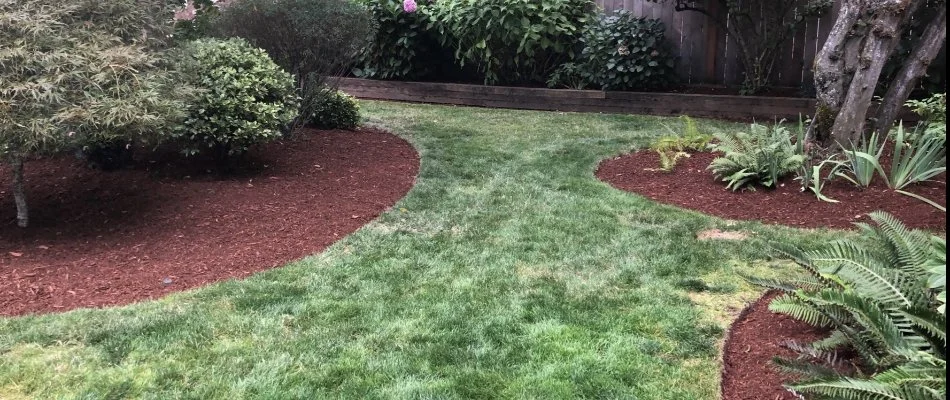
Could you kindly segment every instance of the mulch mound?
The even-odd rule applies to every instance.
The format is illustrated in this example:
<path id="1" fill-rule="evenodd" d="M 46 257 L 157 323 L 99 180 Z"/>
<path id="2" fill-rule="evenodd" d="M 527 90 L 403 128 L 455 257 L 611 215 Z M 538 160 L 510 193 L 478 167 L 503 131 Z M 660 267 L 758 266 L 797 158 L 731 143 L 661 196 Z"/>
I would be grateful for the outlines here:
<path id="1" fill-rule="evenodd" d="M 799 398 L 781 386 L 787 382 L 794 381 L 796 377 L 779 371 L 772 363 L 772 359 L 777 356 L 793 358 L 797 355 L 782 344 L 790 340 L 805 344 L 828 336 L 826 332 L 781 314 L 772 313 L 768 308 L 768 303 L 779 294 L 770 292 L 748 307 L 730 329 L 725 345 L 724 352 L 721 391 L 723 400 L 795 400 Z"/>
<path id="2" fill-rule="evenodd" d="M 706 168 L 716 155 L 708 152 L 696 153 L 680 161 L 672 172 L 655 171 L 659 164 L 659 156 L 653 151 L 640 151 L 604 161 L 596 173 L 598 178 L 620 189 L 636 193 L 659 202 L 677 206 L 732 220 L 753 220 L 802 228 L 853 228 L 853 222 L 868 222 L 867 214 L 880 209 L 893 214 L 909 227 L 944 230 L 946 222 L 945 213 L 921 201 L 888 189 L 878 176 L 870 187 L 862 190 L 843 179 L 836 179 L 827 184 L 822 194 L 841 202 L 833 203 L 820 201 L 811 192 L 802 192 L 800 183 L 788 177 L 775 189 L 744 190 L 733 192 L 725 188 L 725 183 L 718 180 Z M 914 185 L 906 191 L 921 195 L 942 205 L 946 206 L 946 174 L 942 174 L 933 181 Z"/>
<path id="3" fill-rule="evenodd" d="M 208 161 L 158 154 L 136 162 L 129 168 L 108 172 L 89 169 L 74 156 L 32 161 L 26 164 L 27 193 L 32 211 L 30 228 L 21 229 L 16 226 L 9 167 L 0 165 L 0 314 L 9 316 L 124 304 L 231 278 L 240 278 L 318 252 L 378 216 L 408 192 L 418 171 L 419 157 L 408 142 L 387 133 L 365 129 L 357 131 L 299 131 L 293 138 L 263 146 L 249 153 L 242 170 L 221 177 L 209 171 Z"/>

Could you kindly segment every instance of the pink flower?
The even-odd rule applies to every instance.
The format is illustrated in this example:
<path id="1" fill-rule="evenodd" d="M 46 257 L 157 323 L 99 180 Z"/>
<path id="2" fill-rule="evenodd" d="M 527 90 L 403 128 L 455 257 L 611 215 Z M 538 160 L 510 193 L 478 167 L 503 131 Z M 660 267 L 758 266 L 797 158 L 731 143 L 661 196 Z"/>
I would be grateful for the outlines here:
<path id="1" fill-rule="evenodd" d="M 403 4 L 403 8 L 405 12 L 410 13 L 414 13 L 417 9 L 417 3 L 413 0 L 404 0 Z"/>
<path id="2" fill-rule="evenodd" d="M 183 7 L 174 13 L 174 20 L 179 21 L 190 21 L 195 18 L 197 9 L 196 8 L 191 0 L 188 0 Z"/>

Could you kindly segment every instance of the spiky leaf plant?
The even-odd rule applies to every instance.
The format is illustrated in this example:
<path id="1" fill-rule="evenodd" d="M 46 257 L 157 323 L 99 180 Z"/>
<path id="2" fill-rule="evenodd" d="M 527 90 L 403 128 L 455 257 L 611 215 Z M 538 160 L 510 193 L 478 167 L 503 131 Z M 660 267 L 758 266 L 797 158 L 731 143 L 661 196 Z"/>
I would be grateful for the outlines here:
<path id="1" fill-rule="evenodd" d="M 805 158 L 791 141 L 791 134 L 781 123 L 770 126 L 766 126 L 753 123 L 748 132 L 725 132 L 714 135 L 718 141 L 711 146 L 714 151 L 723 152 L 722 156 L 713 160 L 707 169 L 712 170 L 716 177 L 727 183 L 727 188 L 735 190 L 756 184 L 767 187 L 775 187 L 780 178 L 799 169 L 802 165 Z"/>
<path id="2" fill-rule="evenodd" d="M 852 376 L 844 376 L 833 370 L 799 360 L 775 359 L 779 366 L 807 377 L 804 381 L 786 386 L 791 390 L 815 399 L 927 399 L 944 398 L 946 394 L 946 318 L 942 311 L 940 296 L 945 296 L 946 248 L 944 240 L 919 231 L 909 229 L 889 214 L 876 212 L 869 215 L 876 225 L 859 224 L 863 238 L 859 241 L 849 239 L 833 242 L 818 250 L 806 251 L 788 246 L 774 245 L 776 252 L 800 265 L 809 274 L 804 278 L 784 281 L 748 278 L 754 283 L 784 292 L 769 305 L 772 311 L 785 314 L 815 326 L 829 328 L 831 333 L 827 338 L 799 347 L 799 353 L 817 359 L 834 359 L 836 350 L 847 347 L 858 355 L 858 371 Z"/>

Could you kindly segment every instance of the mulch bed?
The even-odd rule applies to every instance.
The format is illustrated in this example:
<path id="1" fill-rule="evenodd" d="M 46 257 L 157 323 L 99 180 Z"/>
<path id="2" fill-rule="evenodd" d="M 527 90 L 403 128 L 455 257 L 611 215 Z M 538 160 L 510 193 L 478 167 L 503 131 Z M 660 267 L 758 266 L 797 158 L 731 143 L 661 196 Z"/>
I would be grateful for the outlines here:
<path id="1" fill-rule="evenodd" d="M 793 358 L 797 355 L 782 344 L 790 340 L 801 343 L 809 343 L 827 336 L 826 332 L 781 314 L 773 313 L 767 309 L 769 302 L 779 294 L 770 292 L 748 307 L 730 329 L 724 348 L 721 390 L 723 400 L 798 400 L 796 396 L 783 387 L 783 383 L 794 381 L 796 377 L 779 371 L 772 363 L 772 359 L 777 356 Z"/>
<path id="2" fill-rule="evenodd" d="M 680 161 L 672 172 L 656 171 L 660 157 L 653 151 L 640 151 L 604 161 L 596 173 L 599 178 L 622 190 L 633 192 L 659 202 L 677 206 L 732 220 L 751 220 L 803 228 L 854 228 L 853 222 L 868 222 L 867 213 L 877 210 L 884 210 L 894 215 L 910 227 L 944 231 L 947 214 L 923 202 L 890 190 L 878 178 L 868 189 L 860 190 L 843 179 L 831 181 L 822 193 L 841 202 L 831 203 L 820 201 L 811 193 L 801 192 L 799 182 L 787 177 L 778 188 L 735 192 L 725 189 L 725 184 L 715 179 L 706 168 L 717 155 L 712 153 L 696 153 Z M 780 372 L 772 363 L 774 356 L 795 357 L 794 353 L 782 345 L 790 340 L 807 343 L 825 336 L 825 332 L 783 315 L 770 312 L 767 305 L 778 293 L 769 293 L 747 308 L 731 327 L 725 344 L 721 387 L 723 400 L 795 400 L 799 398 L 781 386 L 797 377 Z M 942 174 L 934 181 L 912 186 L 909 190 L 946 206 L 946 175 Z"/>
<path id="3" fill-rule="evenodd" d="M 388 133 L 366 129 L 355 131 L 301 130 L 291 139 L 269 144 L 248 153 L 244 169 L 222 177 L 210 172 L 208 161 L 158 154 L 119 171 L 104 172 L 87 168 L 75 156 L 27 162 L 26 166 L 32 225 L 26 229 L 16 227 L 9 168 L 0 164 L 0 315 L 8 316 L 125 304 L 230 278 L 240 278 L 318 252 L 378 216 L 406 194 L 414 182 L 419 163 L 417 152 L 405 141 Z"/>
<path id="4" fill-rule="evenodd" d="M 802 192 L 800 183 L 789 176 L 775 189 L 760 188 L 754 191 L 748 190 L 733 192 L 725 188 L 725 183 L 718 180 L 706 168 L 716 155 L 708 152 L 696 153 L 689 158 L 681 159 L 672 172 L 654 171 L 659 165 L 659 156 L 653 151 L 641 151 L 605 160 L 596 173 L 598 178 L 622 190 L 633 192 L 659 202 L 677 206 L 732 220 L 753 220 L 802 228 L 854 228 L 853 222 L 868 222 L 867 214 L 880 209 L 894 215 L 910 227 L 940 230 L 945 230 L 946 217 L 945 213 L 921 201 L 889 190 L 878 176 L 870 187 L 862 191 L 842 178 L 830 182 L 823 191 L 824 195 L 841 202 L 833 203 L 820 201 L 811 192 Z M 946 175 L 942 174 L 933 181 L 914 185 L 906 190 L 920 195 L 946 206 Z"/>

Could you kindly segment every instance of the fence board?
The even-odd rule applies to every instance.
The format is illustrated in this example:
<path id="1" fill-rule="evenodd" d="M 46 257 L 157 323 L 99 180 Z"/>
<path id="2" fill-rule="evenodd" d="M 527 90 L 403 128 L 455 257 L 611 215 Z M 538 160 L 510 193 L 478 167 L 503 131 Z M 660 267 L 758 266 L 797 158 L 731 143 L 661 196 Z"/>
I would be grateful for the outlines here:
<path id="1" fill-rule="evenodd" d="M 660 19 L 667 26 L 667 37 L 674 46 L 680 62 L 678 72 L 687 83 L 702 84 L 737 85 L 741 83 L 743 74 L 736 45 L 724 30 L 700 13 L 687 11 L 675 12 L 671 3 L 645 0 L 593 0 L 606 12 L 625 9 L 638 16 Z M 826 39 L 841 4 L 835 1 L 833 9 L 820 19 L 810 19 L 782 49 L 781 57 L 777 62 L 773 72 L 774 81 L 777 86 L 796 87 L 811 87 L 813 79 L 812 67 L 817 52 Z M 719 2 L 706 1 L 707 7 L 715 7 Z M 945 54 L 938 60 L 934 61 L 945 65 Z M 766 7 L 768 2 L 760 1 L 759 6 Z"/>

